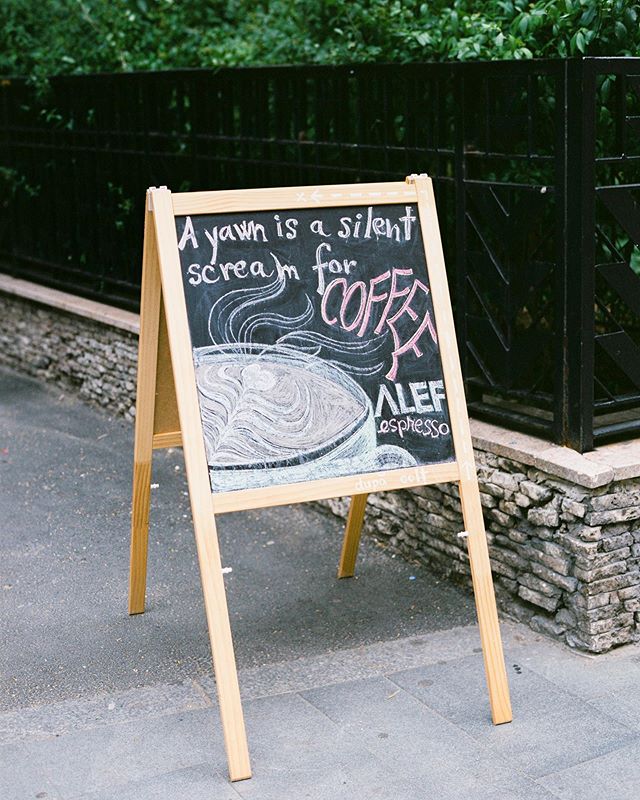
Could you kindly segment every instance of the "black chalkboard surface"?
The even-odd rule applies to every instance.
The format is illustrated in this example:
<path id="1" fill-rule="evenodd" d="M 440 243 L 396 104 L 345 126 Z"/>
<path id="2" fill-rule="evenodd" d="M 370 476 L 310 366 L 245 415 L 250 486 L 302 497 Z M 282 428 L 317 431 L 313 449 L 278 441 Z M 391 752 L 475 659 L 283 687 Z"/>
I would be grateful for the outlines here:
<path id="1" fill-rule="evenodd" d="M 175 221 L 207 457 L 213 491 L 229 491 L 442 463 L 455 459 L 422 236 L 416 205 L 381 205 L 178 216 Z"/>

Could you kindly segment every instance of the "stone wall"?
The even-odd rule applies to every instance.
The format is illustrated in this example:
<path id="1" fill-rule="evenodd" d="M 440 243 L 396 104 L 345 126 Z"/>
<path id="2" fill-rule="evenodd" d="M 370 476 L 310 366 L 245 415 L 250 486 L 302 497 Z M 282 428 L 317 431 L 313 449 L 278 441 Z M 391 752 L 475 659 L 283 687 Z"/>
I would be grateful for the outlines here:
<path id="1" fill-rule="evenodd" d="M 640 441 L 608 446 L 583 456 L 565 448 L 472 420 L 476 458 L 499 608 L 539 631 L 558 637 L 574 647 L 597 652 L 635 640 L 640 624 Z M 85 399 L 131 419 L 134 414 L 137 349 L 137 317 L 118 310 L 14 281 L 37 297 L 53 295 L 61 308 L 25 299 L 0 290 L 0 363 L 76 392 Z M 457 535 L 464 529 L 456 486 L 449 484 L 369 496 L 364 530 L 390 549 L 457 580 L 469 583 L 469 567 L 464 540 Z M 322 503 L 323 508 L 344 517 L 349 501 L 333 500 Z"/>
<path id="2" fill-rule="evenodd" d="M 612 482 L 590 489 L 516 461 L 476 448 L 476 461 L 499 608 L 539 631 L 561 638 L 571 646 L 597 653 L 636 640 L 640 618 L 640 478 Z M 464 540 L 457 535 L 464 529 L 457 489 L 453 483 L 369 496 L 364 530 L 393 551 L 420 562 L 448 576 L 470 584 L 470 572 Z M 323 505 L 340 516 L 346 516 L 348 499 L 324 501 Z"/>
<path id="3" fill-rule="evenodd" d="M 43 379 L 75 392 L 84 399 L 128 418 L 135 416 L 135 393 L 138 337 L 135 333 L 117 328 L 58 309 L 49 307 L 0 292 L 0 364 Z"/>

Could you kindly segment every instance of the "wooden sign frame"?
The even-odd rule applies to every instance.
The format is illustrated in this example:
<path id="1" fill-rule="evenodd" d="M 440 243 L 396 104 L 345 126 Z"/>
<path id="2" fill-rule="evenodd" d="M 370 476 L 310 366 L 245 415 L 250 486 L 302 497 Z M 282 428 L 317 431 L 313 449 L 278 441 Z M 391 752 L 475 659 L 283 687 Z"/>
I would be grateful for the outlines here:
<path id="1" fill-rule="evenodd" d="M 493 724 L 512 721 L 510 700 L 469 425 L 432 184 L 427 175 L 414 175 L 401 182 L 171 194 L 165 187 L 148 189 L 145 225 L 134 456 L 129 603 L 130 615 L 144 612 L 152 455 L 153 449 L 178 446 L 183 447 L 220 710 L 231 781 L 250 778 L 251 772 L 215 522 L 215 514 L 348 495 L 352 496 L 337 577 L 353 576 L 368 489 L 389 490 L 445 482 L 458 482 L 474 592 Z M 203 436 L 174 217 L 188 215 L 384 204 L 417 204 L 435 316 L 455 457 L 453 462 L 263 488 L 212 493 Z"/>

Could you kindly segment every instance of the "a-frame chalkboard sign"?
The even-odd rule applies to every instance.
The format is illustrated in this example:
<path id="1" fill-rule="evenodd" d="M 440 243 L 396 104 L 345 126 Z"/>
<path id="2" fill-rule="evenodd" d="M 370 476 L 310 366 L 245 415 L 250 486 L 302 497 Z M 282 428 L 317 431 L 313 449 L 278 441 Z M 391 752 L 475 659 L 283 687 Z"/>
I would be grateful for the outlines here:
<path id="1" fill-rule="evenodd" d="M 418 175 L 403 182 L 171 194 L 165 187 L 147 191 L 135 440 L 129 610 L 133 614 L 144 611 L 152 448 L 183 446 L 230 778 L 238 781 L 251 775 L 215 522 L 219 513 L 341 496 L 352 496 L 338 573 L 339 577 L 352 576 L 368 493 L 443 482 L 458 483 L 463 515 L 493 722 L 497 724 L 511 721 L 510 701 L 470 433 L 432 185 L 428 176 Z"/>

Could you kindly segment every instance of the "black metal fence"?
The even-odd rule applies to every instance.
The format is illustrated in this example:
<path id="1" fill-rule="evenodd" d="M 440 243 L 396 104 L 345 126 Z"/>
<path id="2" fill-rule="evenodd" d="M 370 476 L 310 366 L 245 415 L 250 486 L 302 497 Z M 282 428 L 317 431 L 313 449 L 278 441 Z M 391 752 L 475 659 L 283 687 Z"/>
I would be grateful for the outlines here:
<path id="1" fill-rule="evenodd" d="M 609 439 L 640 434 L 640 205 L 640 59 L 615 58 L 549 61 L 332 67 L 291 67 L 54 78 L 48 96 L 39 99 L 24 80 L 0 80 L 0 259 L 6 272 L 127 307 L 137 306 L 144 193 L 148 185 L 167 185 L 174 191 L 399 179 L 412 172 L 429 172 L 435 179 L 470 409 L 474 415 L 541 435 L 583 451 Z"/>

